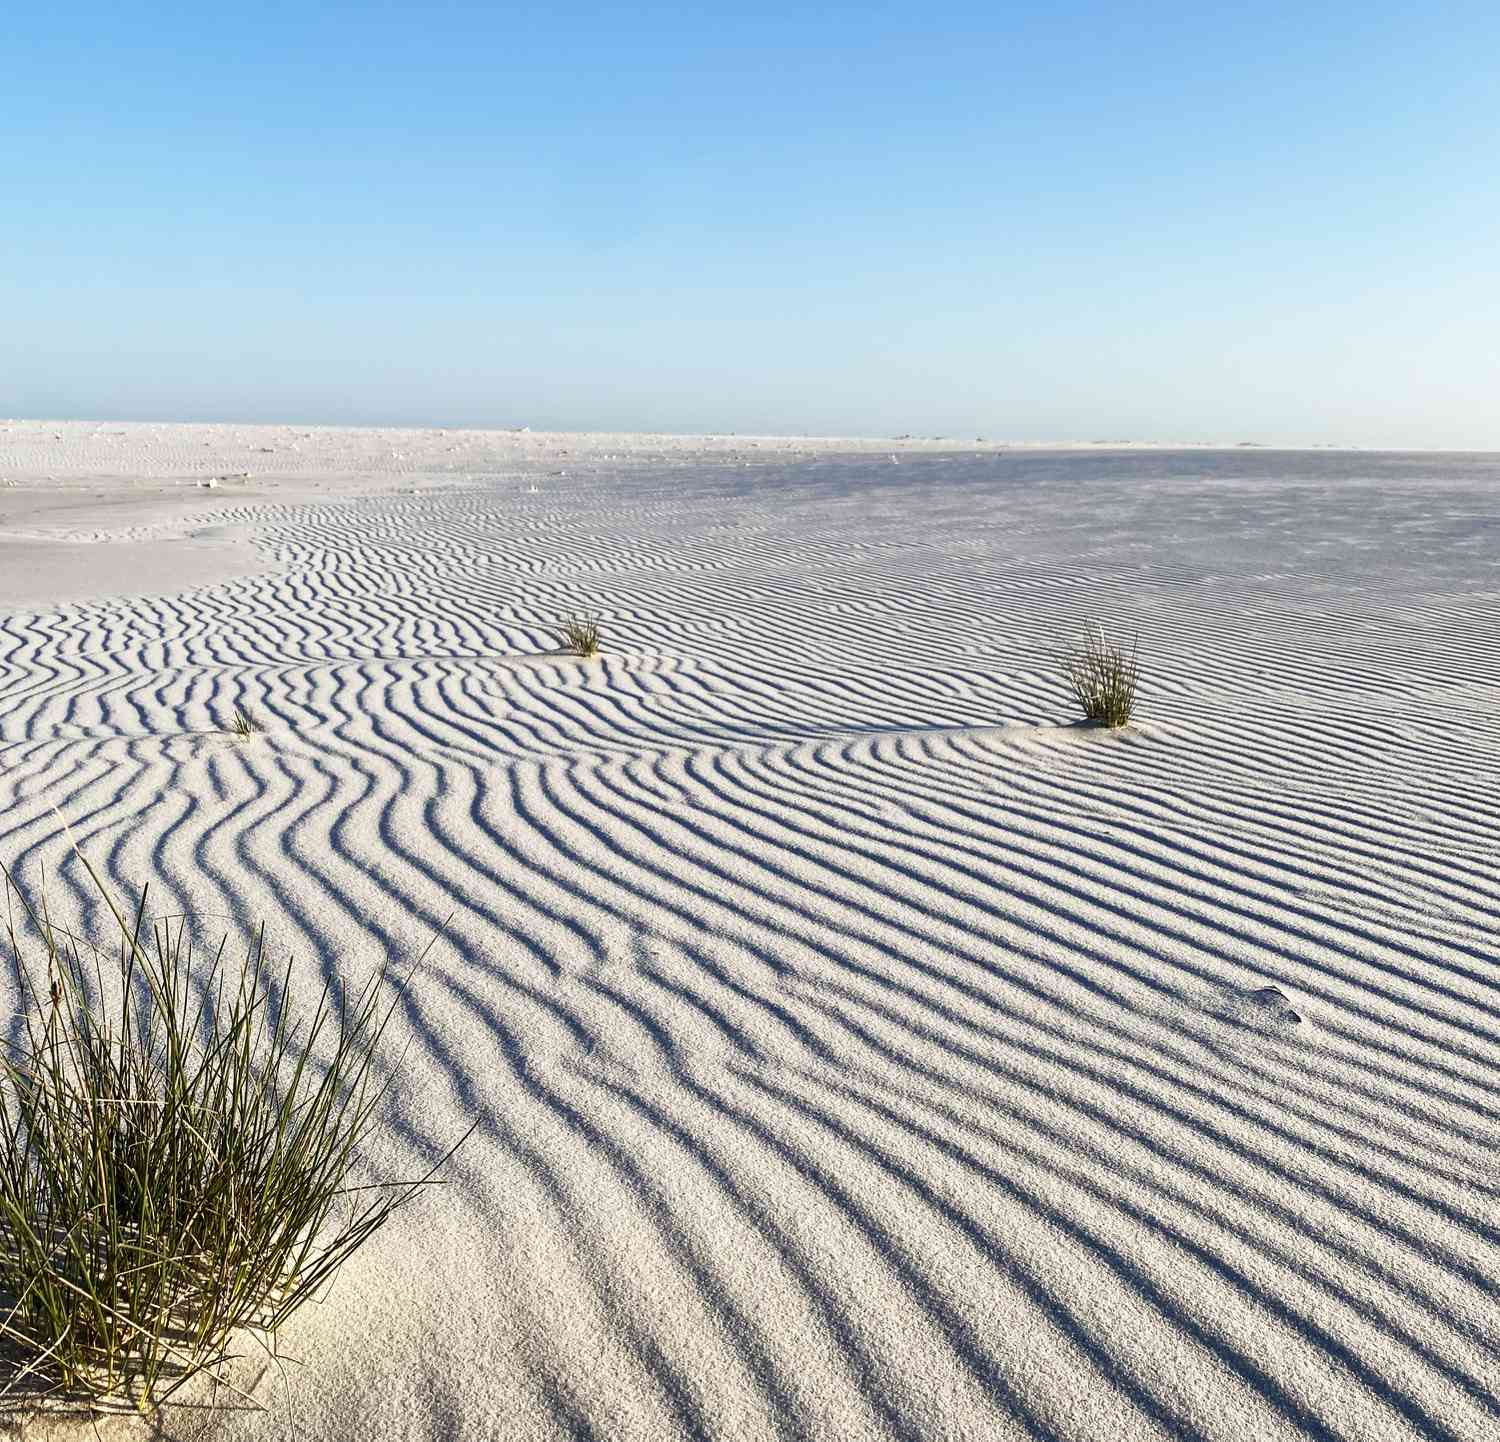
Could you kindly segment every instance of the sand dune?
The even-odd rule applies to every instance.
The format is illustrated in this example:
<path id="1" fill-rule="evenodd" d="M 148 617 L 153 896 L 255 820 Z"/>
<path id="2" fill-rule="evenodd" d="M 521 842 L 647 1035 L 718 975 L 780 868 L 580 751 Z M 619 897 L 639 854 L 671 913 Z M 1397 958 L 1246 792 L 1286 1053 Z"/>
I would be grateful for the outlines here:
<path id="1" fill-rule="evenodd" d="M 805 443 L 294 430 L 283 455 L 263 430 L 100 427 L 0 433 L 0 472 L 31 498 L 91 485 L 167 507 L 135 525 L 187 526 L 167 488 L 243 469 L 190 524 L 230 528 L 256 551 L 256 572 L 177 592 L 0 612 L 0 853 L 33 878 L 46 864 L 63 907 L 87 908 L 62 823 L 119 886 L 244 927 L 261 917 L 311 982 L 444 938 L 403 1003 L 408 1064 L 375 1168 L 413 1175 L 478 1114 L 484 1121 L 443 1186 L 400 1215 L 284 1337 L 298 1364 L 259 1383 L 270 1412 L 224 1417 L 217 1436 L 338 1438 L 819 1439 L 1487 1439 L 1500 1435 L 1500 1081 L 1499 646 L 1494 459 L 1246 453 L 1073 454 Z M 1120 735 L 1072 726 L 1054 654 L 1093 615 L 1141 632 L 1142 720 Z M 590 664 L 556 654 L 555 619 L 581 607 L 602 613 L 607 654 Z M 214 728 L 240 702 L 267 724 L 245 744 Z"/>

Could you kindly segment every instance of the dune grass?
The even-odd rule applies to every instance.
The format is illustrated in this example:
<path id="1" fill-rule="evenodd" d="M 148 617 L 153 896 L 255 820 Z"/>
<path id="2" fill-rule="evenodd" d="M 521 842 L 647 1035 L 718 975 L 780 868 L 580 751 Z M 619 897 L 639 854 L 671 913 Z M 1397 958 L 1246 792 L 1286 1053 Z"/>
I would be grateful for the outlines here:
<path id="1" fill-rule="evenodd" d="M 237 705 L 230 721 L 225 728 L 230 734 L 240 738 L 246 738 L 260 731 L 260 724 L 241 705 Z"/>
<path id="2" fill-rule="evenodd" d="M 1070 690 L 1088 720 L 1110 728 L 1123 727 L 1133 718 L 1138 678 L 1136 653 L 1138 638 L 1134 638 L 1128 654 L 1121 645 L 1111 643 L 1100 623 L 1093 623 L 1086 628 L 1083 642 L 1064 655 L 1062 661 L 1064 676 Z"/>
<path id="3" fill-rule="evenodd" d="M 560 641 L 572 654 L 585 658 L 592 657 L 600 651 L 601 635 L 598 617 L 586 615 L 573 615 L 564 619 L 560 627 Z"/>
<path id="4" fill-rule="evenodd" d="M 44 899 L 34 904 L 4 868 L 8 940 L 24 1006 L 13 1036 L 0 1051 L 0 1348 L 8 1362 L 8 1390 L 130 1402 L 144 1411 L 205 1370 L 219 1376 L 234 1347 L 258 1331 L 262 1344 L 452 1156 L 452 1150 L 420 1180 L 356 1187 L 351 1182 L 395 1070 L 378 1062 L 402 981 L 382 970 L 353 992 L 325 987 L 308 1005 L 290 994 L 291 964 L 273 974 L 259 933 L 235 965 L 224 965 L 226 947 L 195 956 L 185 918 L 148 919 L 145 892 L 134 912 L 121 909 L 86 861 L 89 879 L 110 915 L 108 944 L 94 947 L 56 926 Z"/>

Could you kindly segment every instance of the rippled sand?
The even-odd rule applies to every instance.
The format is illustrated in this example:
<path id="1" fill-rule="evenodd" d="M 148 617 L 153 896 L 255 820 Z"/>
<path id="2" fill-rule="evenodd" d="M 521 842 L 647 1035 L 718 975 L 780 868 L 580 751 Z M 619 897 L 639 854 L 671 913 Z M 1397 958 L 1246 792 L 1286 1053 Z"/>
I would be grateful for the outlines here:
<path id="1" fill-rule="evenodd" d="M 32 878 L 46 864 L 63 908 L 82 904 L 62 822 L 120 887 L 245 928 L 260 917 L 309 985 L 442 938 L 399 1014 L 412 1046 L 374 1169 L 413 1176 L 476 1115 L 484 1120 L 443 1186 L 400 1215 L 283 1338 L 299 1365 L 260 1380 L 270 1412 L 223 1418 L 219 1436 L 320 1438 L 718 1439 L 1488 1439 L 1498 1435 L 1500 872 L 1500 606 L 1494 458 L 1005 451 L 973 446 L 188 427 L 12 427 L 0 439 L 0 525 L 96 553 L 106 569 L 136 544 L 235 546 L 248 573 L 184 590 L 150 567 L 148 595 L 0 611 L 0 853 Z M 1091 615 L 1141 633 L 1140 724 L 1118 735 L 1073 727 L 1054 657 Z M 590 664 L 558 654 L 553 623 L 574 608 L 602 613 L 606 654 Z M 240 703 L 267 725 L 244 744 L 215 729 Z"/>

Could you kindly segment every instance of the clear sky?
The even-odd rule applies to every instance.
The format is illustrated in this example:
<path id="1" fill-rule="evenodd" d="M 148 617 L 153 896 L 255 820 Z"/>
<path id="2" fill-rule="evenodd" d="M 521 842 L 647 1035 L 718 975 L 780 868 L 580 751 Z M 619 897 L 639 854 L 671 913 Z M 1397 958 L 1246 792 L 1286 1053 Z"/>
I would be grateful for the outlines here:
<path id="1" fill-rule="evenodd" d="M 6 7 L 0 66 L 0 415 L 494 425 L 542 428 L 1281 441 L 1500 447 L 1500 7 L 1491 0 L 1105 3 L 553 3 L 63 0 Z"/>

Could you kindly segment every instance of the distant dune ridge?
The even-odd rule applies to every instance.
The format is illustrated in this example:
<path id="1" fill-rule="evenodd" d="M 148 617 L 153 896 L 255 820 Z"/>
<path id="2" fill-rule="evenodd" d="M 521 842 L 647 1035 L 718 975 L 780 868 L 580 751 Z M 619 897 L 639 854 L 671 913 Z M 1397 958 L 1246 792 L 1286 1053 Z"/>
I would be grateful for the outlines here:
<path id="1" fill-rule="evenodd" d="M 397 1020 L 412 1049 L 372 1170 L 418 1176 L 475 1115 L 484 1119 L 441 1186 L 396 1218 L 282 1338 L 297 1367 L 248 1367 L 267 1412 L 172 1415 L 179 1436 L 429 1439 L 1278 1439 L 1482 1441 L 1500 1435 L 1500 963 L 1498 458 L 1262 451 L 1038 450 L 967 444 L 0 422 L 0 662 L 0 854 L 77 918 L 84 896 L 62 823 L 117 888 L 243 928 L 260 918 L 310 986 L 443 937 Z M 1112 733 L 1076 724 L 1058 658 L 1093 618 L 1140 642 L 1135 723 Z M 559 621 L 598 616 L 600 655 L 565 655 Z M 220 729 L 240 705 L 259 729 L 244 741 Z"/>

